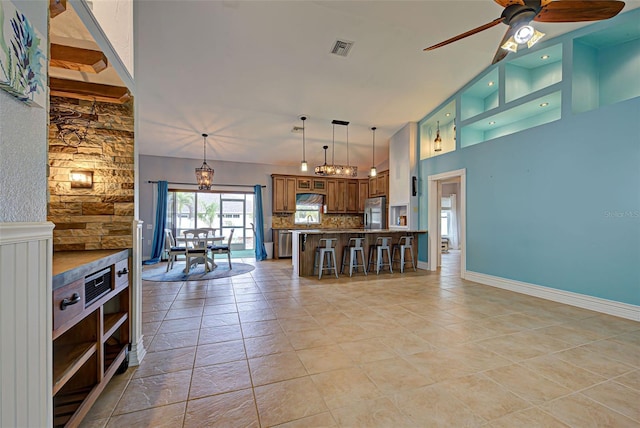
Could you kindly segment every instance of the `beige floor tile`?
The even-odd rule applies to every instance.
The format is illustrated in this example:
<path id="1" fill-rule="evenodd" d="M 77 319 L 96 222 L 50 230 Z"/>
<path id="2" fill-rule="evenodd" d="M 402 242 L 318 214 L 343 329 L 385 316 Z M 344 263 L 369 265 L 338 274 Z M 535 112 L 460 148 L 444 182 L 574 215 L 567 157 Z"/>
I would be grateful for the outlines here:
<path id="1" fill-rule="evenodd" d="M 379 338 L 382 343 L 398 355 L 408 355 L 436 349 L 433 345 L 415 334 L 406 332 L 403 334 L 386 335 Z"/>
<path id="2" fill-rule="evenodd" d="M 186 402 L 172 404 L 115 416 L 110 419 L 107 428 L 133 427 L 166 428 L 171 428 L 182 425 L 185 413 Z"/>
<path id="3" fill-rule="evenodd" d="M 219 305 L 212 305 L 204 306 L 203 315 L 213 315 L 229 313 L 237 313 L 237 308 L 235 304 L 221 304 Z"/>
<path id="4" fill-rule="evenodd" d="M 153 340 L 147 350 L 149 352 L 156 352 L 179 348 L 192 347 L 197 345 L 199 330 L 195 329 L 190 331 L 184 331 L 168 333 L 156 334 Z"/>
<path id="5" fill-rule="evenodd" d="M 158 334 L 198 330 L 200 327 L 201 321 L 201 317 L 190 317 L 192 318 L 187 318 L 168 320 L 163 321 L 161 325 L 158 330 Z"/>
<path id="6" fill-rule="evenodd" d="M 477 343 L 489 350 L 516 362 L 567 349 L 571 347 L 571 345 L 543 334 L 532 331 L 527 331 L 518 333 L 500 336 L 494 338 L 478 341 Z"/>
<path id="7" fill-rule="evenodd" d="M 606 378 L 588 371 L 580 368 L 570 363 L 557 358 L 552 355 L 547 355 L 539 357 L 519 363 L 525 367 L 574 391 L 580 390 L 602 382 L 606 380 Z"/>
<path id="8" fill-rule="evenodd" d="M 242 332 L 240 325 L 228 325 L 224 326 L 205 328 L 201 328 L 198 340 L 198 345 L 213 343 L 223 342 L 243 339 Z"/>
<path id="9" fill-rule="evenodd" d="M 238 391 L 188 401 L 184 424 L 184 428 L 189 428 L 212 427 L 216 426 L 223 427 L 237 427 L 256 428 L 260 427 L 253 394 L 250 389 Z"/>
<path id="10" fill-rule="evenodd" d="M 640 391 L 640 370 L 637 370 L 615 378 L 614 380 L 619 383 L 628 387 L 637 390 L 635 391 Z"/>
<path id="11" fill-rule="evenodd" d="M 102 428 L 106 427 L 107 423 L 108 423 L 109 419 L 108 417 L 104 418 L 98 419 L 93 419 L 91 420 L 87 418 L 84 419 L 79 425 L 80 428 Z"/>
<path id="12" fill-rule="evenodd" d="M 582 394 L 597 402 L 626 416 L 633 419 L 640 424 L 640 392 L 636 390 L 632 389 L 613 381 L 609 381 L 582 391 Z"/>
<path id="13" fill-rule="evenodd" d="M 331 345 L 297 351 L 298 356 L 309 373 L 314 374 L 353 366 L 354 364 L 345 352 L 337 345 Z"/>
<path id="14" fill-rule="evenodd" d="M 397 354 L 394 352 L 382 342 L 380 338 L 373 338 L 351 342 L 346 342 L 339 344 L 340 348 L 357 364 L 387 359 L 397 357 Z"/>
<path id="15" fill-rule="evenodd" d="M 472 412 L 468 407 L 449 392 L 437 384 L 420 388 L 402 392 L 393 396 L 393 401 L 400 409 L 411 417 L 419 426 L 448 427 L 477 427 L 485 423 L 485 420 Z"/>
<path id="16" fill-rule="evenodd" d="M 536 331 L 538 332 L 570 344 L 574 346 L 577 346 L 589 343 L 604 338 L 601 335 L 590 330 L 580 327 L 580 325 L 566 323 L 564 324 L 557 325 L 546 327 Z"/>
<path id="17" fill-rule="evenodd" d="M 633 371 L 634 367 L 630 365 L 599 353 L 590 350 L 584 346 L 573 348 L 553 354 L 554 357 L 570 363 L 584 369 L 607 378 L 611 378 Z"/>
<path id="18" fill-rule="evenodd" d="M 550 415 L 537 408 L 529 408 L 529 409 L 509 414 L 491 422 L 486 426 L 493 428 L 513 428 L 517 427 L 536 428 L 569 428 L 569 426 Z"/>
<path id="19" fill-rule="evenodd" d="M 247 358 L 244 346 L 243 341 L 228 341 L 230 342 L 225 342 L 202 345 L 198 346 L 196 353 L 195 367 L 199 367 L 233 361 L 244 360 Z"/>
<path id="20" fill-rule="evenodd" d="M 165 321 L 167 320 L 187 318 L 198 317 L 202 316 L 203 312 L 203 306 L 196 306 L 198 307 L 183 308 L 169 309 L 165 317 Z"/>
<path id="21" fill-rule="evenodd" d="M 187 347 L 155 352 L 148 352 L 143 360 L 138 367 L 133 378 L 138 378 L 185 370 L 189 370 L 193 368 L 195 359 L 196 347 Z"/>
<path id="22" fill-rule="evenodd" d="M 531 404 L 538 405 L 543 403 L 568 394 L 571 392 L 569 389 L 538 374 L 520 365 L 515 364 L 510 366 L 503 367 L 485 372 L 484 374 L 496 382 L 505 387 L 520 397 L 530 402 Z"/>
<path id="23" fill-rule="evenodd" d="M 248 358 L 256 358 L 262 356 L 278 353 L 294 351 L 294 349 L 286 335 L 282 334 L 275 334 L 271 335 L 254 337 L 245 339 L 244 342 Z"/>
<path id="24" fill-rule="evenodd" d="M 114 376 L 106 386 L 104 390 L 93 405 L 85 418 L 86 421 L 108 418 L 113 412 L 124 392 L 130 380 L 135 374 L 138 368 L 130 367 L 126 372 L 118 376 Z"/>
<path id="25" fill-rule="evenodd" d="M 258 310 L 242 311 L 238 313 L 241 322 L 243 323 L 262 321 L 270 320 L 274 320 L 277 318 L 274 312 L 270 309 L 260 309 Z"/>
<path id="26" fill-rule="evenodd" d="M 325 428 L 336 427 L 338 426 L 330 412 L 327 412 L 303 418 L 293 421 L 282 424 L 277 425 L 274 427 L 281 428 L 307 428 L 311 427 L 318 428 Z"/>
<path id="27" fill-rule="evenodd" d="M 609 339 L 591 343 L 584 346 L 588 349 L 610 358 L 633 366 L 636 368 L 640 368 L 640 354 L 637 346 L 628 344 Z"/>
<path id="28" fill-rule="evenodd" d="M 409 389 L 413 389 L 433 383 L 433 379 L 420 372 L 417 372 L 415 367 L 400 357 L 361 364 L 364 371 L 380 390 L 386 393 L 395 392 Z"/>
<path id="29" fill-rule="evenodd" d="M 456 398 L 462 402 L 475 414 L 489 421 L 499 418 L 510 413 L 526 409 L 531 405 L 514 394 L 504 387 L 496 383 L 485 376 L 480 374 L 473 375 L 446 381 L 437 385 L 453 394 Z"/>
<path id="30" fill-rule="evenodd" d="M 277 320 L 265 320 L 267 321 L 247 322 L 242 322 L 241 327 L 244 338 L 263 336 L 274 334 L 282 334 L 283 330 Z"/>
<path id="31" fill-rule="evenodd" d="M 286 334 L 298 332 L 302 332 L 310 330 L 317 330 L 321 328 L 320 324 L 311 316 L 302 316 L 304 317 L 279 319 L 280 324 L 282 328 Z"/>
<path id="32" fill-rule="evenodd" d="M 187 399 L 191 375 L 191 370 L 183 371 L 135 379 L 130 381 L 124 393 L 115 410 L 114 415 L 127 413 L 184 401 Z"/>
<path id="33" fill-rule="evenodd" d="M 334 345 L 333 339 L 323 328 L 317 328 L 317 329 L 301 331 L 295 331 L 287 332 L 286 334 L 291 344 L 295 350 L 299 350 L 323 346 Z"/>
<path id="34" fill-rule="evenodd" d="M 249 359 L 249 363 L 253 384 L 256 386 L 272 383 L 299 377 L 307 376 L 307 372 L 302 363 L 295 352 L 285 352 Z"/>
<path id="35" fill-rule="evenodd" d="M 564 397 L 542 405 L 541 409 L 570 426 L 584 428 L 608 427 L 623 428 L 638 428 L 638 423 L 617 412 L 606 407 L 588 398 L 581 394 L 574 394 Z"/>
<path id="36" fill-rule="evenodd" d="M 332 410 L 331 413 L 340 427 L 366 428 L 411 427 L 416 426 L 416 423 L 412 420 L 392 403 L 388 398 L 379 398 L 377 399 L 359 403 L 350 406 Z"/>
<path id="37" fill-rule="evenodd" d="M 263 426 L 271 426 L 297 420 L 302 418 L 324 413 L 328 410 L 317 388 L 309 376 L 256 387 L 254 388 L 257 406 L 261 424 Z"/>
<path id="38" fill-rule="evenodd" d="M 246 360 L 241 360 L 195 368 L 193 373 L 189 395 L 189 399 L 200 398 L 200 397 L 245 389 L 251 387 L 251 379 L 248 366 Z"/>
<path id="39" fill-rule="evenodd" d="M 219 314 L 205 315 L 202 318 L 202 328 L 209 327 L 217 327 L 224 326 L 237 325 L 240 323 L 239 318 L 237 313 L 223 313 Z"/>
<path id="40" fill-rule="evenodd" d="M 348 368 L 316 374 L 311 376 L 325 402 L 329 409 L 351 406 L 359 402 L 373 399 L 379 397 L 381 393 L 363 371 L 357 368 Z"/>

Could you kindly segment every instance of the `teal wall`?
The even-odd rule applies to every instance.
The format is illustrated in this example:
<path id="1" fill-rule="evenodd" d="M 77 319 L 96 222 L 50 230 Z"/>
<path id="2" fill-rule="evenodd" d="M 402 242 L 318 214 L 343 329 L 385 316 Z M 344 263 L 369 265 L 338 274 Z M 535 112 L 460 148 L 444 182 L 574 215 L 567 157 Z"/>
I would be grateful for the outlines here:
<path id="1" fill-rule="evenodd" d="M 569 115 L 561 120 L 428 159 L 420 161 L 421 191 L 421 228 L 426 225 L 427 176 L 466 167 L 467 187 L 467 270 L 490 275 L 636 305 L 640 305 L 640 97 L 576 115 Z M 425 245 L 420 245 L 420 260 L 426 260 Z"/>

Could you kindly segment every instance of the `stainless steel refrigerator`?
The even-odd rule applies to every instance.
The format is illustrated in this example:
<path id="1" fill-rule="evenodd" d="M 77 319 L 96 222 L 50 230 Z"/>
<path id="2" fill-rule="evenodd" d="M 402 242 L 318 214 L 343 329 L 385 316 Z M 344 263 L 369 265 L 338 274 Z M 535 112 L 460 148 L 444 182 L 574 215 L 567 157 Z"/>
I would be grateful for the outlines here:
<path id="1" fill-rule="evenodd" d="M 386 227 L 386 197 L 377 197 L 375 198 L 370 198 L 365 201 L 364 226 L 365 229 L 382 229 Z"/>

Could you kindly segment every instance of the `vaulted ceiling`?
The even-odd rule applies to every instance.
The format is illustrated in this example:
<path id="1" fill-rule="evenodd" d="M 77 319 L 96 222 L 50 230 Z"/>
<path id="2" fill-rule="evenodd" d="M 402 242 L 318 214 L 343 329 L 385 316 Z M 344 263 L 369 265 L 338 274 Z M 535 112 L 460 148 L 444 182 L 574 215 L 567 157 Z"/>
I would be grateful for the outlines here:
<path id="1" fill-rule="evenodd" d="M 299 115 L 306 114 L 306 160 L 312 165 L 323 163 L 322 145 L 335 143 L 335 163 L 346 163 L 346 133 L 348 129 L 349 159 L 365 174 L 372 161 L 372 126 L 376 126 L 376 164 L 386 160 L 388 139 L 406 123 L 419 120 L 489 65 L 506 27 L 500 25 L 435 51 L 425 52 L 421 49 L 497 18 L 503 9 L 492 0 L 402 1 L 233 1 L 134 1 L 136 136 L 140 154 L 200 159 L 202 155 L 202 132 L 208 133 L 208 159 L 220 160 L 297 166 L 302 159 L 302 135 L 291 130 L 300 125 Z M 62 47 L 97 50 L 70 13 L 63 13 L 51 20 L 51 42 L 61 46 L 51 53 L 58 66 L 50 72 L 53 79 L 78 80 L 90 85 L 98 83 L 102 95 L 117 100 L 127 98 L 125 93 L 110 92 L 108 86 L 118 86 L 117 73 L 109 66 L 97 73 L 64 64 L 73 54 Z M 585 24 L 538 24 L 547 40 Z M 346 58 L 329 53 L 337 40 L 354 42 Z M 92 54 L 82 67 L 101 68 L 103 60 Z M 335 119 L 351 122 L 347 128 L 338 126 L 333 139 L 331 120 Z M 51 92 L 71 90 L 56 80 Z M 623 13 L 640 5 L 637 1 L 628 1 Z M 79 93 L 90 90 L 79 85 L 75 88 Z"/>

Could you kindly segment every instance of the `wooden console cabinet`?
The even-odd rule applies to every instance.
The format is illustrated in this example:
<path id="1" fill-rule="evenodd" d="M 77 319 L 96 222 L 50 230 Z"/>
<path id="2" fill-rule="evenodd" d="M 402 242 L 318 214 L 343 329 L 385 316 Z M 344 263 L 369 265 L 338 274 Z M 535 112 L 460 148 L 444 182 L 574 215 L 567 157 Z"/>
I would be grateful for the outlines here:
<path id="1" fill-rule="evenodd" d="M 128 353 L 130 338 L 130 250 L 60 252 L 54 253 L 53 270 L 53 394 L 54 426 L 77 427 L 108 382 L 118 370 Z"/>

